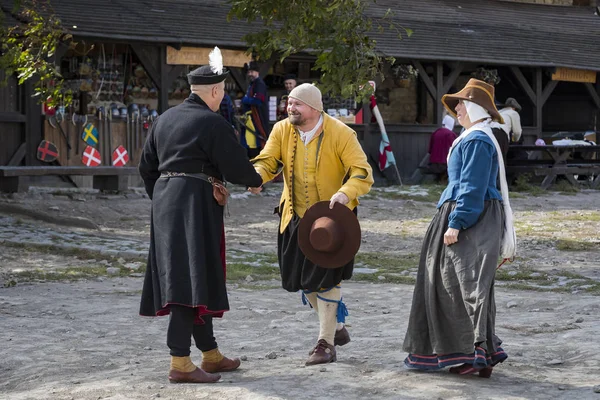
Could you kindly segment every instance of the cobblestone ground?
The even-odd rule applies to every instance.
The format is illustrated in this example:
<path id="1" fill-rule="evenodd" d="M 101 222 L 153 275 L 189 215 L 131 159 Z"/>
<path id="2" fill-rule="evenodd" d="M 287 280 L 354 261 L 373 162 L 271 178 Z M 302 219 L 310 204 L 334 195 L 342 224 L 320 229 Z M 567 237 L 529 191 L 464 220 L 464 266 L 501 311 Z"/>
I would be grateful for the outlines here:
<path id="1" fill-rule="evenodd" d="M 148 248 L 149 200 L 139 193 L 111 195 L 83 192 L 52 193 L 40 192 L 0 198 L 0 341 L 0 398 L 13 399 L 315 399 L 600 399 L 600 358 L 593 342 L 600 334 L 600 298 L 595 289 L 600 280 L 600 234 L 600 193 L 591 191 L 569 196 L 554 194 L 540 197 L 514 196 L 521 250 L 519 259 L 499 271 L 503 278 L 497 282 L 497 329 L 510 358 L 494 370 L 491 379 L 452 376 L 446 372 L 424 374 L 404 370 L 401 346 L 407 323 L 413 285 L 385 283 L 394 278 L 386 263 L 415 259 L 428 222 L 435 211 L 433 200 L 426 198 L 431 188 L 377 189 L 363 200 L 359 213 L 363 230 L 362 252 L 366 255 L 356 271 L 376 278 L 371 282 L 349 282 L 342 286 L 350 314 L 348 321 L 353 342 L 338 350 L 338 362 L 326 366 L 304 367 L 304 362 L 319 332 L 315 313 L 301 303 L 299 295 L 282 291 L 275 276 L 248 273 L 248 277 L 232 281 L 229 290 L 232 310 L 216 323 L 216 336 L 225 354 L 244 357 L 241 371 L 225 374 L 219 384 L 202 386 L 169 384 L 166 378 L 169 358 L 165 342 L 166 318 L 142 318 L 137 315 L 144 262 Z M 274 185 L 263 196 L 253 197 L 235 189 L 226 221 L 230 263 L 239 265 L 276 268 L 273 259 L 277 221 L 271 213 L 278 200 L 278 186 Z M 44 222 L 15 213 L 3 212 L 2 204 L 10 204 L 54 216 L 75 216 L 91 219 L 100 229 L 83 229 Z M 403 279 L 413 276 L 417 266 L 408 262 L 399 276 Z M 513 289 L 516 284 L 543 291 Z M 63 270 L 69 273 L 49 275 L 45 272 Z M 194 350 L 192 358 L 200 363 L 199 351 Z"/>

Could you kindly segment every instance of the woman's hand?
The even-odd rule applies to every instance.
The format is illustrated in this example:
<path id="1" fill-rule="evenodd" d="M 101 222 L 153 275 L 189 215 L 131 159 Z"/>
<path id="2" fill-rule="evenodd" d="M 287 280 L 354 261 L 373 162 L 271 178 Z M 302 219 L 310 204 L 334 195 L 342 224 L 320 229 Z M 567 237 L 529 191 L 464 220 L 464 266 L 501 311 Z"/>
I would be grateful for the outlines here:
<path id="1" fill-rule="evenodd" d="M 452 228 L 448 228 L 444 235 L 444 244 L 447 245 L 451 245 L 457 242 L 458 238 L 459 230 L 457 229 Z"/>

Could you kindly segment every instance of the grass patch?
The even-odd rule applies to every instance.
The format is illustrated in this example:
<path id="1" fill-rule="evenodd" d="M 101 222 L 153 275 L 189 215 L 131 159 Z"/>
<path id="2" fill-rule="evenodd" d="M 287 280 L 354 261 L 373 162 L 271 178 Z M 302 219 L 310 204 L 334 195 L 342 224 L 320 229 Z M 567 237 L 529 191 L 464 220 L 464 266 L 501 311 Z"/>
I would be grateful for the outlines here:
<path id="1" fill-rule="evenodd" d="M 571 184 L 569 181 L 565 180 L 557 180 L 553 186 L 552 185 L 552 190 L 559 191 L 561 194 L 566 195 L 574 195 L 580 191 L 581 190 L 577 187 Z"/>
<path id="2" fill-rule="evenodd" d="M 355 259 L 355 268 L 358 266 L 366 268 L 376 269 L 378 272 L 370 273 L 354 273 L 351 280 L 359 282 L 384 283 L 411 284 L 415 284 L 415 277 L 408 275 L 405 271 L 418 268 L 420 254 L 414 253 L 398 255 L 393 255 L 370 252 L 360 252 Z M 383 277 L 386 279 L 379 279 Z"/>
<path id="3" fill-rule="evenodd" d="M 556 248 L 561 251 L 593 251 L 598 250 L 600 244 L 590 242 L 580 241 L 565 239 L 560 239 L 556 241 Z"/>
<path id="4" fill-rule="evenodd" d="M 526 174 L 520 174 L 517 178 L 514 183 L 511 187 L 511 191 L 518 192 L 524 192 L 534 196 L 539 196 L 547 194 L 547 191 L 546 191 L 540 187 L 530 183 L 531 178 L 532 178 L 531 174 L 524 173 Z"/>
<path id="5" fill-rule="evenodd" d="M 133 271 L 121 267 L 119 274 L 113 275 L 108 275 L 106 266 L 91 266 L 89 267 L 75 267 L 63 268 L 49 271 L 40 269 L 12 272 L 10 281 L 15 281 L 19 283 L 44 281 L 49 282 L 68 281 L 72 281 L 84 279 L 91 279 L 104 276 L 117 277 L 129 276 Z M 140 272 L 139 270 L 134 272 Z"/>
<path id="6" fill-rule="evenodd" d="M 400 272 L 409 268 L 416 268 L 418 265 L 420 254 L 413 253 L 402 255 L 393 255 L 371 252 L 359 252 L 355 259 L 355 266 L 358 264 L 362 264 L 361 266 L 383 270 L 387 272 Z"/>
<path id="7" fill-rule="evenodd" d="M 380 188 L 374 188 L 366 195 L 360 198 L 363 199 L 376 199 L 405 200 L 409 200 L 432 203 L 438 203 L 445 186 L 436 184 L 425 184 L 423 185 L 408 186 L 398 187 L 398 191 L 391 191 Z M 422 194 L 423 190 L 427 193 Z"/>
<path id="8" fill-rule="evenodd" d="M 596 211 L 574 211 L 553 211 L 547 212 L 547 217 L 549 220 L 561 222 L 567 221 L 590 222 L 600 222 L 600 212 Z"/>
<path id="9" fill-rule="evenodd" d="M 254 266 L 239 262 L 227 263 L 227 280 L 231 282 L 240 280 L 244 281 L 249 274 L 254 280 L 263 280 L 280 279 L 279 267 L 264 265 L 258 266 Z"/>
<path id="10" fill-rule="evenodd" d="M 525 280 L 530 281 L 541 282 L 548 281 L 549 279 L 548 275 L 535 270 L 530 268 L 524 268 L 516 271 L 514 270 L 508 270 L 500 268 L 496 273 L 496 280 L 503 281 L 521 281 Z M 530 275 L 534 273 L 538 273 L 541 275 L 532 276 Z M 518 273 L 514 274 L 508 274 L 513 271 Z"/>
<path id="11" fill-rule="evenodd" d="M 25 243 L 20 243 L 8 241 L 5 241 L 0 244 L 3 246 L 28 250 L 48 254 L 58 254 L 68 256 L 78 257 L 80 259 L 97 259 L 116 260 L 120 257 L 116 254 L 114 255 L 108 254 L 95 250 L 86 249 L 77 247 L 66 247 L 47 244 Z M 133 262 L 140 262 L 146 265 L 147 259 L 146 255 L 132 258 L 128 257 L 126 261 Z M 53 241 L 59 239 L 55 238 L 52 238 Z"/>

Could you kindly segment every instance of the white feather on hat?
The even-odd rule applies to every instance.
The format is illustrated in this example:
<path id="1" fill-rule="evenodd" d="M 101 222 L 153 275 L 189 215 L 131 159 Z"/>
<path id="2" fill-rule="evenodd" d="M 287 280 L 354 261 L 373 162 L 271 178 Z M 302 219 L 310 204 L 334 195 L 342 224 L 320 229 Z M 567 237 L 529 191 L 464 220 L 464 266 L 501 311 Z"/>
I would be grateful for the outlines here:
<path id="1" fill-rule="evenodd" d="M 209 57 L 209 64 L 211 69 L 215 74 L 219 74 L 220 75 L 223 71 L 223 61 L 222 54 L 219 48 L 215 46 L 215 48 L 210 52 Z"/>

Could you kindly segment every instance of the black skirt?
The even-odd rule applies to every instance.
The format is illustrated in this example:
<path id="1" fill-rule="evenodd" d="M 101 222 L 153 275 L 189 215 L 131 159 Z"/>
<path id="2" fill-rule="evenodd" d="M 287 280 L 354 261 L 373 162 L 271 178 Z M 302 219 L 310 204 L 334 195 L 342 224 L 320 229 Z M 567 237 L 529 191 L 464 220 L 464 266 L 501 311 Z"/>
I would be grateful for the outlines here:
<path id="1" fill-rule="evenodd" d="M 338 284 L 343 280 L 351 279 L 352 275 L 354 263 L 354 259 L 345 265 L 341 267 L 333 269 L 329 268 L 323 268 L 310 261 L 302 252 L 298 244 L 298 229 L 301 218 L 294 214 L 290 222 L 283 233 L 278 233 L 278 258 L 282 280 L 282 287 L 289 292 L 295 292 L 299 290 L 307 290 L 314 291 L 324 288 L 329 288 Z"/>

